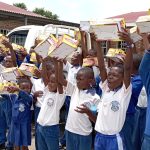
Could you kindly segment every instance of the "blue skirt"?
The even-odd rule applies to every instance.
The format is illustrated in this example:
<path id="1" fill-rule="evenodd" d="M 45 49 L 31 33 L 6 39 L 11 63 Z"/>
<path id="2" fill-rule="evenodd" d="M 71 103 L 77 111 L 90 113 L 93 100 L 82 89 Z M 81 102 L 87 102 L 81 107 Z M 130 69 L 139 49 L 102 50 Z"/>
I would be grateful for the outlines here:
<path id="1" fill-rule="evenodd" d="M 14 123 L 12 120 L 11 127 L 11 134 L 10 141 L 16 146 L 27 146 L 31 145 L 31 121 L 29 121 Z"/>

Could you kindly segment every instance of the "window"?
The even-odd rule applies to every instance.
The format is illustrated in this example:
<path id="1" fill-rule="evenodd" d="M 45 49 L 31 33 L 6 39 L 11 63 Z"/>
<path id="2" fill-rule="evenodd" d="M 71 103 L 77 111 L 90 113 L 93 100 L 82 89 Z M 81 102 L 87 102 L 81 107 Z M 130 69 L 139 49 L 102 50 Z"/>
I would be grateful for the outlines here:
<path id="1" fill-rule="evenodd" d="M 13 33 L 9 35 L 10 42 L 15 43 L 19 45 L 24 46 L 25 44 L 26 38 L 29 30 L 21 30 L 23 31 L 19 31 L 13 32 Z"/>
<path id="2" fill-rule="evenodd" d="M 103 54 L 106 55 L 108 50 L 108 48 L 107 41 L 102 41 L 101 43 L 101 47 L 103 51 Z"/>
<path id="3" fill-rule="evenodd" d="M 121 50 L 126 50 L 125 41 L 119 41 L 118 44 L 118 48 L 123 49 Z"/>
<path id="4" fill-rule="evenodd" d="M 6 35 L 7 35 L 7 33 L 11 30 L 4 29 L 0 29 L 0 33 Z"/>

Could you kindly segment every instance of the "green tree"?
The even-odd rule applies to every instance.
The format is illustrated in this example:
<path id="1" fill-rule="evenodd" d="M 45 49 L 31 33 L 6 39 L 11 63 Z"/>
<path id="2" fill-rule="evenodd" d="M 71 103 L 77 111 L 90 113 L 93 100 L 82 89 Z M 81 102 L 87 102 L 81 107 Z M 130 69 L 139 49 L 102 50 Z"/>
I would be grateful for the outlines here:
<path id="1" fill-rule="evenodd" d="M 36 8 L 32 11 L 35 13 L 43 16 L 51 19 L 58 20 L 59 18 L 60 17 L 56 14 L 53 14 L 51 11 L 47 10 L 46 10 L 43 8 Z"/>
<path id="2" fill-rule="evenodd" d="M 13 3 L 13 6 L 19 7 L 19 8 L 27 10 L 27 8 L 26 4 L 22 3 Z"/>

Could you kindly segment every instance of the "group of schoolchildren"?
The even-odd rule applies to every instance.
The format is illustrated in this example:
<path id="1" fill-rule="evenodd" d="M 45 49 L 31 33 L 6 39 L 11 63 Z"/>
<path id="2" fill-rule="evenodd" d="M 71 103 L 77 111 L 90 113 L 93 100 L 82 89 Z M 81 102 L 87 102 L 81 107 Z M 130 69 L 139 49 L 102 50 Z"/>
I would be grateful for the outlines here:
<path id="1" fill-rule="evenodd" d="M 143 58 L 143 54 L 136 53 L 136 44 L 133 43 L 129 33 L 125 30 L 118 33 L 119 37 L 126 42 L 126 55 L 121 55 L 117 54 L 114 59 L 104 58 L 101 46 L 101 43 L 94 34 L 91 34 L 92 49 L 87 52 L 86 57 L 89 58 L 97 57 L 98 62 L 98 66 L 93 66 L 83 67 L 82 64 L 83 60 L 82 53 L 85 47 L 86 43 L 83 37 L 85 35 L 84 31 L 81 31 L 81 45 L 82 51 L 78 50 L 73 53 L 69 61 L 55 57 L 47 57 L 43 60 L 37 53 L 37 62 L 35 64 L 39 67 L 40 73 L 37 77 L 19 76 L 16 77 L 16 81 L 20 87 L 10 86 L 7 88 L 10 94 L 1 94 L 0 99 L 0 149 L 14 150 L 28 150 L 28 146 L 31 145 L 31 110 L 34 106 L 35 132 L 35 144 L 36 150 L 59 150 L 61 145 L 65 145 L 67 150 L 146 150 L 150 150 L 150 108 L 149 103 L 150 67 L 149 63 L 150 57 L 150 47 L 148 35 L 143 35 L 143 43 L 146 51 Z M 0 54 L 1 64 L 1 68 L 8 68 L 21 65 L 21 63 L 25 61 L 29 63 L 33 63 L 30 59 L 30 55 L 25 52 L 15 52 L 9 42 L 3 41 L 1 43 L 11 50 L 9 52 Z M 63 105 L 65 105 L 66 111 L 66 121 L 63 139 L 60 139 L 59 123 L 60 119 L 60 111 Z M 5 82 L 1 75 L 1 82 Z"/>

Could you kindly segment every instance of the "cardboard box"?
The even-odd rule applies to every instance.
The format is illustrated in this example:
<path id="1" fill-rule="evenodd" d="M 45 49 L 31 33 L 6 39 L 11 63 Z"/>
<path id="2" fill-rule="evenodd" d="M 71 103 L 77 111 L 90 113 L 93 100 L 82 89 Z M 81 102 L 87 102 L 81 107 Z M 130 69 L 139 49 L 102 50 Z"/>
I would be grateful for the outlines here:
<path id="1" fill-rule="evenodd" d="M 8 81 L 12 81 L 16 82 L 17 79 L 15 78 L 18 76 L 23 76 L 23 75 L 20 70 L 16 67 L 11 67 L 13 68 L 7 68 L 3 69 L 2 73 L 1 73 L 4 79 L 4 80 Z"/>
<path id="2" fill-rule="evenodd" d="M 145 15 L 147 16 L 141 16 L 137 19 L 136 24 L 138 28 L 140 33 L 149 33 L 150 31 L 150 15 Z"/>
<path id="3" fill-rule="evenodd" d="M 2 34 L 0 34 L 0 42 L 4 40 L 8 42 L 9 42 L 9 38 Z"/>
<path id="4" fill-rule="evenodd" d="M 38 68 L 33 64 L 26 63 L 22 63 L 20 67 L 19 68 L 20 71 L 27 76 L 29 76 L 36 77 L 35 71 L 37 74 L 39 72 L 40 75 L 40 72 Z"/>
<path id="5" fill-rule="evenodd" d="M 5 45 L 0 43 L 0 52 L 5 53 L 9 52 L 10 50 L 8 47 L 7 49 Z"/>
<path id="6" fill-rule="evenodd" d="M 126 55 L 124 50 L 120 49 L 116 49 L 118 48 L 114 49 L 116 48 L 110 48 L 107 53 L 106 56 L 107 57 L 115 57 L 115 55 L 122 54 L 122 55 Z"/>
<path id="7" fill-rule="evenodd" d="M 63 35 L 63 36 L 59 42 L 58 41 L 59 45 L 55 50 L 49 52 L 49 56 L 52 57 L 58 57 L 63 59 L 67 57 L 68 56 L 77 49 L 78 45 L 78 41 L 74 39 L 67 35 Z"/>
<path id="8" fill-rule="evenodd" d="M 133 41 L 135 43 L 143 39 L 142 36 L 140 36 L 137 32 L 137 27 L 134 27 L 130 29 L 130 34 L 131 38 Z"/>
<path id="9" fill-rule="evenodd" d="M 18 83 L 10 82 L 6 82 L 4 83 L 0 83 L 0 94 L 10 94 L 7 89 L 7 88 L 11 86 L 20 87 L 16 84 Z M 15 93 L 16 93 L 16 92 L 15 91 Z"/>
<path id="10" fill-rule="evenodd" d="M 25 51 L 25 48 L 23 46 L 13 43 L 12 44 L 13 50 L 18 51 Z"/>
<path id="11" fill-rule="evenodd" d="M 97 57 L 92 57 L 94 58 L 84 58 L 83 61 L 83 65 L 84 67 L 93 66 L 98 66 L 98 62 Z"/>
<path id="12" fill-rule="evenodd" d="M 38 55 L 42 56 L 42 58 L 46 58 L 48 55 L 48 53 L 52 51 L 56 48 L 58 40 L 51 34 L 49 37 L 37 45 L 34 49 L 35 51 Z"/>
<path id="13" fill-rule="evenodd" d="M 94 32 L 97 36 L 98 39 L 101 40 L 119 41 L 122 41 L 119 39 L 118 32 L 118 31 L 122 31 L 122 28 L 125 28 L 125 22 L 123 18 L 116 18 L 114 19 L 105 19 L 104 21 L 100 21 L 99 23 L 95 25 L 91 25 L 90 28 L 90 32 Z"/>

